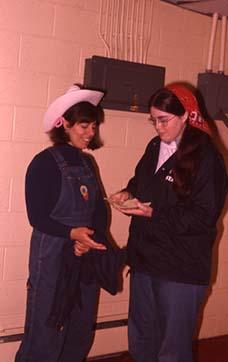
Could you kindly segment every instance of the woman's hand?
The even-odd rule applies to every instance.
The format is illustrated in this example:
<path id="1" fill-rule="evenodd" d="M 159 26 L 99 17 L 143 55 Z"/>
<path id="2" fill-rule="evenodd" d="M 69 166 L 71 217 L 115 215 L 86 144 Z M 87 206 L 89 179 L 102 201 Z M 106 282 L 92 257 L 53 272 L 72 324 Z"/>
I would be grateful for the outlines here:
<path id="1" fill-rule="evenodd" d="M 141 216 L 150 218 L 151 217 L 153 212 L 153 208 L 151 206 L 147 205 L 146 205 L 142 203 L 137 200 L 137 207 L 135 208 L 122 208 L 122 210 L 120 205 L 120 211 L 124 213 L 125 214 L 130 215 Z"/>
<path id="2" fill-rule="evenodd" d="M 85 246 L 80 242 L 79 241 L 75 241 L 74 248 L 74 254 L 77 256 L 81 256 L 89 251 L 90 249 L 89 247 Z"/>
<path id="3" fill-rule="evenodd" d="M 121 191 L 114 194 L 109 197 L 109 201 L 111 202 L 113 207 L 124 214 L 129 215 L 134 215 L 138 216 L 151 217 L 152 215 L 153 209 L 148 205 L 145 204 L 147 203 L 142 203 L 136 199 L 132 200 L 132 196 L 129 192 L 125 191 Z M 137 204 L 135 208 L 130 207 L 128 208 L 127 209 L 126 204 L 122 207 L 121 206 L 126 200 L 135 201 L 133 202 Z"/>
<path id="4" fill-rule="evenodd" d="M 77 227 L 79 228 L 74 228 L 72 229 L 69 237 L 77 243 L 76 249 L 77 247 L 77 252 L 81 252 L 83 253 L 89 251 L 89 249 L 106 250 L 106 246 L 100 243 L 95 242 L 92 238 L 91 236 L 94 234 L 94 230 L 90 229 L 86 227 Z"/>
<path id="5" fill-rule="evenodd" d="M 127 200 L 131 198 L 131 194 L 127 191 L 121 191 L 111 195 L 108 199 L 110 203 L 111 203 L 114 208 L 122 212 L 121 208 L 120 208 L 123 203 Z"/>

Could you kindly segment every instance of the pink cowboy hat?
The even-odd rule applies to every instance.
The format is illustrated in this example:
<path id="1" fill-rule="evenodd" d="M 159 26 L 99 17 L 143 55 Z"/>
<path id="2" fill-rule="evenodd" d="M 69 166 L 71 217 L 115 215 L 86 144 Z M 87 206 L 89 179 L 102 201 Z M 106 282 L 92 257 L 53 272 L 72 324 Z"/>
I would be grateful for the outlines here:
<path id="1" fill-rule="evenodd" d="M 65 112 L 72 106 L 80 102 L 88 102 L 96 106 L 98 105 L 105 93 L 99 91 L 84 89 L 82 89 L 76 85 L 72 85 L 69 89 L 65 94 L 59 97 L 54 101 L 50 105 L 47 110 L 44 116 L 44 128 L 45 132 L 49 132 L 55 127 L 59 127 L 63 124 L 61 118 Z"/>

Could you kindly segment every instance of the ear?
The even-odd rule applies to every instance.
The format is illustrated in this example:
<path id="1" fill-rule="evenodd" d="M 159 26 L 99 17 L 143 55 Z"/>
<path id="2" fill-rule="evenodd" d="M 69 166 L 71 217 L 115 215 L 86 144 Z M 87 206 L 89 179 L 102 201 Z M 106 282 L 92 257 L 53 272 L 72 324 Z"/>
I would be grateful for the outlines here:
<path id="1" fill-rule="evenodd" d="M 63 126 L 65 130 L 68 128 L 69 128 L 69 123 L 64 117 L 63 120 Z"/>
<path id="2" fill-rule="evenodd" d="M 187 123 L 186 122 L 189 116 L 189 112 L 187 111 L 185 111 L 184 115 L 181 116 L 181 119 L 183 123 Z"/>

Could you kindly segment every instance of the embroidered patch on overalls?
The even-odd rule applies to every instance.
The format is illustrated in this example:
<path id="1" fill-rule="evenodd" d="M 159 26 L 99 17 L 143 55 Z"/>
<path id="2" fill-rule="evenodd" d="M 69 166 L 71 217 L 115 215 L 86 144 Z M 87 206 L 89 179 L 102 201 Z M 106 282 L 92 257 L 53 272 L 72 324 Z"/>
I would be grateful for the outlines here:
<path id="1" fill-rule="evenodd" d="M 89 197 L 88 189 L 86 185 L 81 185 L 80 188 L 80 192 L 84 199 L 85 200 L 87 201 Z"/>

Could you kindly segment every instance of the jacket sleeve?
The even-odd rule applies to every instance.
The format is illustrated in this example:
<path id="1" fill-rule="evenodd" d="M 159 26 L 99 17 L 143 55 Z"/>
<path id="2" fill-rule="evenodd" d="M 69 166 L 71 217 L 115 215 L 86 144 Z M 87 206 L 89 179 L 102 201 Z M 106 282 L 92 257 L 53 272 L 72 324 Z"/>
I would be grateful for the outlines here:
<path id="1" fill-rule="evenodd" d="M 144 169 L 144 161 L 150 151 L 151 141 L 147 146 L 147 147 L 143 155 L 136 166 L 134 175 L 129 181 L 126 187 L 121 191 L 127 191 L 134 197 L 136 197 L 137 190 L 138 186 L 137 188 L 138 183 L 140 183 L 141 173 L 140 171 L 143 167 Z"/>
<path id="2" fill-rule="evenodd" d="M 145 221 L 145 233 L 159 233 L 159 231 L 164 232 L 169 235 L 194 234 L 198 235 L 208 233 L 215 228 L 217 220 L 222 210 L 227 192 L 227 174 L 223 160 L 219 153 L 213 149 L 208 149 L 200 164 L 199 170 L 196 177 L 191 196 L 185 201 L 179 201 L 173 206 L 167 209 L 154 210 L 151 219 Z"/>

